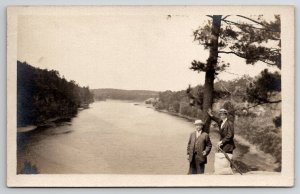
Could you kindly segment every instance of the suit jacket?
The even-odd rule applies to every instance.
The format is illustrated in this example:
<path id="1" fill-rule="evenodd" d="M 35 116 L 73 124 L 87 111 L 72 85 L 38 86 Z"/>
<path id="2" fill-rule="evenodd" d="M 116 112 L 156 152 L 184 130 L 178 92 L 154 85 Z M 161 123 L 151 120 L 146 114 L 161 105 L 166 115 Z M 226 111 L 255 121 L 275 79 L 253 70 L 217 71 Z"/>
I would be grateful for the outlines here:
<path id="1" fill-rule="evenodd" d="M 196 136 L 196 131 L 195 131 L 191 133 L 190 136 L 188 143 L 187 149 L 187 153 L 189 156 L 189 161 L 191 164 L 194 155 L 195 153 L 195 158 L 197 163 L 206 164 L 207 162 L 207 155 L 210 153 L 212 146 L 209 136 L 207 133 L 202 131 L 198 138 Z M 205 156 L 201 153 L 204 151 L 206 151 L 206 155 Z"/>
<path id="2" fill-rule="evenodd" d="M 213 115 L 212 120 L 213 120 L 217 123 L 219 127 L 220 139 L 221 140 L 223 145 L 221 147 L 222 150 L 227 153 L 232 153 L 232 152 L 235 148 L 235 144 L 233 138 L 234 140 L 234 127 L 232 122 L 227 119 L 227 120 L 223 125 L 221 128 L 222 121 L 221 119 L 214 116 Z"/>

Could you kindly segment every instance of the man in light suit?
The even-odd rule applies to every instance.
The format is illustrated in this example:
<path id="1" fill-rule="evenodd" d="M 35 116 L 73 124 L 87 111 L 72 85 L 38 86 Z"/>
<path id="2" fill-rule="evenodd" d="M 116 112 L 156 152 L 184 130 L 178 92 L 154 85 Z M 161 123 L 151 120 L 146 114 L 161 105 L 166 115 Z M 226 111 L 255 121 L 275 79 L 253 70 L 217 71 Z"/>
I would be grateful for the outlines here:
<path id="1" fill-rule="evenodd" d="M 210 139 L 208 134 L 202 130 L 204 125 L 204 123 L 200 120 L 196 120 L 195 123 L 196 131 L 192 132 L 189 139 L 187 149 L 188 158 L 190 166 L 189 165 L 189 170 L 188 174 L 203 174 L 205 169 L 205 165 L 207 162 L 207 155 L 210 153 L 212 146 Z"/>

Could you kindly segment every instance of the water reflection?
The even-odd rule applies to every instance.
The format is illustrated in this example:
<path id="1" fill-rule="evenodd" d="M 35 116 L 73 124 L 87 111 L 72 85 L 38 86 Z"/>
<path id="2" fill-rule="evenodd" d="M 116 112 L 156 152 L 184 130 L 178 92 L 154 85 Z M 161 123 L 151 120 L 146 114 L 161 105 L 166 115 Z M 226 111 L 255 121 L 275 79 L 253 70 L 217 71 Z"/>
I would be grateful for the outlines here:
<path id="1" fill-rule="evenodd" d="M 134 106 L 134 103 L 108 100 L 104 102 L 96 102 L 92 104 L 90 108 L 79 112 L 77 116 L 71 121 L 63 121 L 62 124 L 50 128 L 38 129 L 28 132 L 21 132 L 17 134 L 18 141 L 18 165 L 17 169 L 18 173 L 22 173 L 65 174 L 73 173 L 96 174 L 187 174 L 188 166 L 188 162 L 186 159 L 186 148 L 189 135 L 194 129 L 193 124 L 183 119 L 153 110 L 144 106 Z M 244 166 L 245 170 L 272 170 L 274 167 L 274 162 L 262 157 L 252 157 L 256 154 L 249 151 L 249 146 L 237 144 L 236 154 L 239 164 Z M 205 173 L 213 173 L 214 149 L 208 157 L 208 162 Z M 211 131 L 212 144 L 216 144 L 219 138 L 217 131 Z M 250 159 L 250 163 L 245 162 Z"/>

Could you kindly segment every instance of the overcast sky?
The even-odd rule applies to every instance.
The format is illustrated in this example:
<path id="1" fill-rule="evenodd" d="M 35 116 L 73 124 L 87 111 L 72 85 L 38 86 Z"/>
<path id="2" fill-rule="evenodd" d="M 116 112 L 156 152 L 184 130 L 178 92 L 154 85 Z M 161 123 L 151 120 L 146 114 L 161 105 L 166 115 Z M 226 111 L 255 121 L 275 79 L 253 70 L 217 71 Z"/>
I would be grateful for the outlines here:
<path id="1" fill-rule="evenodd" d="M 204 83 L 204 73 L 197 73 L 189 69 L 191 62 L 195 59 L 205 62 L 208 56 L 208 51 L 193 41 L 192 31 L 210 19 L 205 16 L 171 15 L 159 14 L 157 15 L 149 15 L 103 16 L 99 15 L 47 16 L 21 16 L 18 20 L 18 60 L 27 62 L 31 65 L 42 68 L 55 69 L 68 80 L 74 80 L 82 86 L 88 86 L 93 89 L 100 88 L 139 89 L 163 91 L 168 90 L 179 90 L 186 89 L 189 83 L 193 86 Z M 247 74 L 253 77 L 268 66 L 262 63 L 258 63 L 254 66 L 246 65 L 243 59 L 230 55 L 222 55 L 224 61 L 232 63 L 227 71 L 241 75 Z M 237 76 L 223 72 L 218 78 L 225 80 L 237 78 Z"/>

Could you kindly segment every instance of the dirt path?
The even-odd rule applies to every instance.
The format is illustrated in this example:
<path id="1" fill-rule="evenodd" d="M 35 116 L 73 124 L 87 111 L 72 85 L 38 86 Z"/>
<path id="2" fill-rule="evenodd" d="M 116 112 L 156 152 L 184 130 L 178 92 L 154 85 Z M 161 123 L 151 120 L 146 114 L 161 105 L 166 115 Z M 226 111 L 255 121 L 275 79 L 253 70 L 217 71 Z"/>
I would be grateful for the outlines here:
<path id="1" fill-rule="evenodd" d="M 272 172 L 276 173 L 275 170 L 279 165 L 273 157 L 269 154 L 263 152 L 256 148 L 257 147 L 241 137 L 236 134 L 234 139 L 236 144 L 236 148 L 233 154 L 233 159 L 234 161 L 243 173 L 249 172 L 247 173 L 255 174 L 255 172 L 260 173 L 267 172 L 265 173 Z M 208 162 L 206 166 L 206 173 L 211 174 L 214 172 L 214 157 L 217 150 L 216 145 L 220 138 L 218 132 L 217 128 L 212 128 L 209 135 L 212 143 L 213 147 L 208 157 Z"/>

